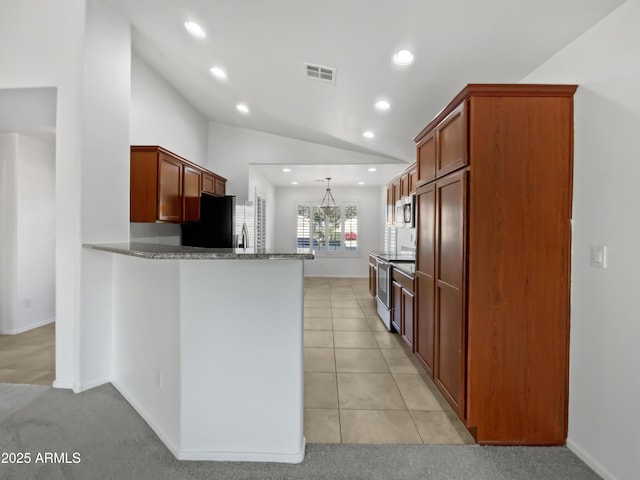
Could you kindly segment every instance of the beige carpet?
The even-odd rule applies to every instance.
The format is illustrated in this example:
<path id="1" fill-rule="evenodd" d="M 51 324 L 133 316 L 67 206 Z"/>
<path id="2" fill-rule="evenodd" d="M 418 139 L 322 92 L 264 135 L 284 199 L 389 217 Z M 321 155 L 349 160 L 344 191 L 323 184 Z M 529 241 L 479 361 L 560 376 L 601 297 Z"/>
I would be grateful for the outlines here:
<path id="1" fill-rule="evenodd" d="M 182 462 L 175 459 L 146 424 L 111 385 L 105 385 L 80 394 L 39 386 L 0 384 L 0 452 L 30 452 L 31 464 L 0 464 L 0 479 L 92 480 L 97 479 L 173 479 L 263 479 L 267 480 L 298 479 L 328 480 L 353 479 L 381 480 L 396 479 L 446 480 L 594 480 L 600 478 L 565 447 L 543 448 L 413 445 L 362 445 L 308 444 L 305 461 L 298 465 L 221 462 Z M 81 462 L 64 464 L 34 463 L 39 452 L 43 458 L 46 451 L 73 462 L 75 453 Z"/>

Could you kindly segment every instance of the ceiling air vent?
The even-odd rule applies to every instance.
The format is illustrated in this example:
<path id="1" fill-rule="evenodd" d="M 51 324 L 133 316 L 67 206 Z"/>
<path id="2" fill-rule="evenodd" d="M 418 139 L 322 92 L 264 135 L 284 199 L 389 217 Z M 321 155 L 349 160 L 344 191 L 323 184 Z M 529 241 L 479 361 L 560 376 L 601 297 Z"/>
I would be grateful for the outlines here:
<path id="1" fill-rule="evenodd" d="M 306 75 L 308 79 L 316 80 L 321 82 L 335 84 L 336 68 L 330 67 L 308 63 L 304 63 Z"/>

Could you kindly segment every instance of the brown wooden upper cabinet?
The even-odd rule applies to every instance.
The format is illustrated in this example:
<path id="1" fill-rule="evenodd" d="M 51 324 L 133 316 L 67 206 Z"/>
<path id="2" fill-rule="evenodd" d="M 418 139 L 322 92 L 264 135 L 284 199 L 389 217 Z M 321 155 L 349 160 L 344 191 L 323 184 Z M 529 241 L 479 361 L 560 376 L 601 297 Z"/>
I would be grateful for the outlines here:
<path id="1" fill-rule="evenodd" d="M 225 195 L 226 187 L 226 180 L 223 179 L 217 176 L 215 178 L 215 194 L 219 196 L 223 196 Z"/>
<path id="2" fill-rule="evenodd" d="M 215 195 L 220 196 L 224 196 L 226 189 L 226 180 L 219 176 L 205 171 L 203 172 L 202 191 Z"/>
<path id="3" fill-rule="evenodd" d="M 436 177 L 438 178 L 444 175 L 467 165 L 467 152 L 466 137 L 467 131 L 465 122 L 466 114 L 466 103 L 464 102 L 455 109 L 440 123 L 436 129 Z"/>
<path id="4" fill-rule="evenodd" d="M 183 165 L 183 222 L 190 222 L 199 221 L 200 217 L 200 204 L 201 184 L 202 172 L 199 170 L 189 166 Z"/>
<path id="5" fill-rule="evenodd" d="M 565 445 L 567 430 L 570 283 L 573 149 L 573 97 L 576 85 L 474 85 L 468 85 L 416 136 L 419 186 L 417 190 L 416 315 L 415 349 L 417 357 L 469 431 L 480 444 Z"/>
<path id="6" fill-rule="evenodd" d="M 418 184 L 424 184 L 458 169 L 468 164 L 467 157 L 466 105 L 464 102 L 443 118 L 435 128 L 427 133 L 418 136 L 417 154 L 418 176 Z"/>
<path id="7" fill-rule="evenodd" d="M 172 222 L 180 222 L 182 218 L 183 167 L 181 162 L 165 154 L 159 154 L 158 183 L 158 207 L 157 214 L 158 220 Z"/>
<path id="8" fill-rule="evenodd" d="M 200 194 L 204 191 L 223 196 L 225 192 L 225 179 L 159 146 L 131 146 L 130 173 L 130 222 L 146 222 L 177 223 L 198 221 L 200 217 Z"/>
<path id="9" fill-rule="evenodd" d="M 423 184 L 433 180 L 436 178 L 436 134 L 434 130 L 422 138 L 418 144 L 417 153 L 417 166 L 418 184 Z"/>
<path id="10" fill-rule="evenodd" d="M 202 191 L 212 194 L 216 194 L 215 183 L 216 179 L 215 175 L 205 172 L 204 172 L 202 176 Z"/>
<path id="11" fill-rule="evenodd" d="M 418 178 L 417 168 L 413 168 L 409 173 L 409 195 L 413 195 L 416 194 L 417 190 Z"/>
<path id="12" fill-rule="evenodd" d="M 400 198 L 408 197 L 409 193 L 409 173 L 405 173 L 407 174 L 402 175 L 400 179 Z"/>

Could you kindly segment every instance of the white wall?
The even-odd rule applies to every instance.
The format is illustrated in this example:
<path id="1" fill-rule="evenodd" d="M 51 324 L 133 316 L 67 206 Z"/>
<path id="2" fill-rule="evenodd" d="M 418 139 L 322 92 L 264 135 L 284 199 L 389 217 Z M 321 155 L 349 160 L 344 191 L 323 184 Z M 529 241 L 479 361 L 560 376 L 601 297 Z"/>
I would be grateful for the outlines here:
<path id="1" fill-rule="evenodd" d="M 80 100 L 81 84 L 81 69 L 85 15 L 85 0 L 26 0 L 18 2 L 3 2 L 0 18 L 0 57 L 2 61 L 2 74 L 0 78 L 0 88 L 45 87 L 57 87 L 56 144 L 56 264 L 65 267 L 56 269 L 56 385 L 72 385 L 76 379 L 77 351 L 76 327 L 78 320 L 80 262 L 81 162 L 80 142 L 81 134 Z"/>
<path id="2" fill-rule="evenodd" d="M 16 202 L 17 221 L 15 315 L 11 333 L 18 333 L 50 323 L 55 319 L 55 143 L 17 134 L 16 163 Z"/>
<path id="3" fill-rule="evenodd" d="M 237 196 L 239 201 L 245 200 L 248 190 L 249 164 L 361 164 L 365 163 L 376 164 L 387 164 L 391 161 L 387 158 L 364 154 L 252 130 L 214 122 L 209 122 L 209 155 L 208 168 L 228 179 L 227 186 L 228 194 Z"/>
<path id="4" fill-rule="evenodd" d="M 640 416 L 636 413 L 640 400 L 640 383 L 638 379 L 640 324 L 637 314 L 640 310 L 639 281 L 640 257 L 636 251 L 640 241 L 638 182 L 640 175 L 640 144 L 637 139 L 640 128 L 640 30 L 640 0 L 630 0 L 527 76 L 522 82 L 575 83 L 580 84 L 575 97 L 574 180 L 569 414 L 569 447 L 606 479 L 630 480 L 637 478 L 640 467 Z M 589 266 L 591 245 L 607 245 L 610 254 L 607 268 L 603 270 Z"/>
<path id="5" fill-rule="evenodd" d="M 382 250 L 382 235 L 384 226 L 383 205 L 379 187 L 337 187 L 331 189 L 337 204 L 353 202 L 359 206 L 358 237 L 358 253 L 350 256 L 323 256 L 317 254 L 315 260 L 305 261 L 305 276 L 368 277 L 368 250 Z M 277 187 L 276 192 L 275 235 L 275 249 L 279 251 L 296 251 L 296 236 L 297 204 L 316 204 L 320 202 L 324 194 L 324 187 Z"/>
<path id="6" fill-rule="evenodd" d="M 96 0 L 88 0 L 87 5 L 83 66 L 82 129 L 82 204 L 81 230 L 83 242 L 120 242 L 129 240 L 129 124 L 131 68 L 130 30 L 129 23 Z M 112 282 L 111 259 L 92 250 L 82 249 L 80 320 L 77 332 L 79 343 L 77 379 L 73 389 L 81 390 L 109 381 L 111 364 Z"/>
<path id="7" fill-rule="evenodd" d="M 16 133 L 0 133 L 0 187 L 1 191 L 0 236 L 0 334 L 17 334 L 52 322 L 55 318 L 55 145 L 51 142 Z"/>
<path id="8" fill-rule="evenodd" d="M 130 130 L 132 145 L 159 145 L 189 160 L 206 168 L 208 159 L 208 119 L 203 115 L 134 52 L 131 63 L 131 107 Z"/>
<path id="9" fill-rule="evenodd" d="M 0 265 L 0 333 L 4 334 L 12 332 L 16 307 L 17 265 L 17 224 L 16 163 L 17 133 L 0 133 Z"/>
<path id="10" fill-rule="evenodd" d="M 206 168 L 208 159 L 208 120 L 192 105 L 134 52 L 131 59 L 131 96 L 130 145 L 159 145 L 189 160 Z M 158 224 L 132 224 L 130 226 L 130 239 L 138 241 L 171 244 L 179 244 L 181 232 L 180 225 Z"/>

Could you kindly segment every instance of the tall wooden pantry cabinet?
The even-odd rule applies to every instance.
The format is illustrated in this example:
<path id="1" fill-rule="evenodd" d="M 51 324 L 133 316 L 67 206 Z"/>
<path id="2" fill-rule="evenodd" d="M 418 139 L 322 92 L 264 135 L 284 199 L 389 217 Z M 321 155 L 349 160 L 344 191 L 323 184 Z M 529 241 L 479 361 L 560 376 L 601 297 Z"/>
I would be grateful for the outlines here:
<path id="1" fill-rule="evenodd" d="M 573 144 L 573 97 L 576 85 L 472 85 L 466 87 L 416 136 L 418 165 L 416 285 L 417 313 L 415 344 L 418 359 L 479 444 L 562 445 L 566 441 L 568 389 L 571 213 Z"/>

